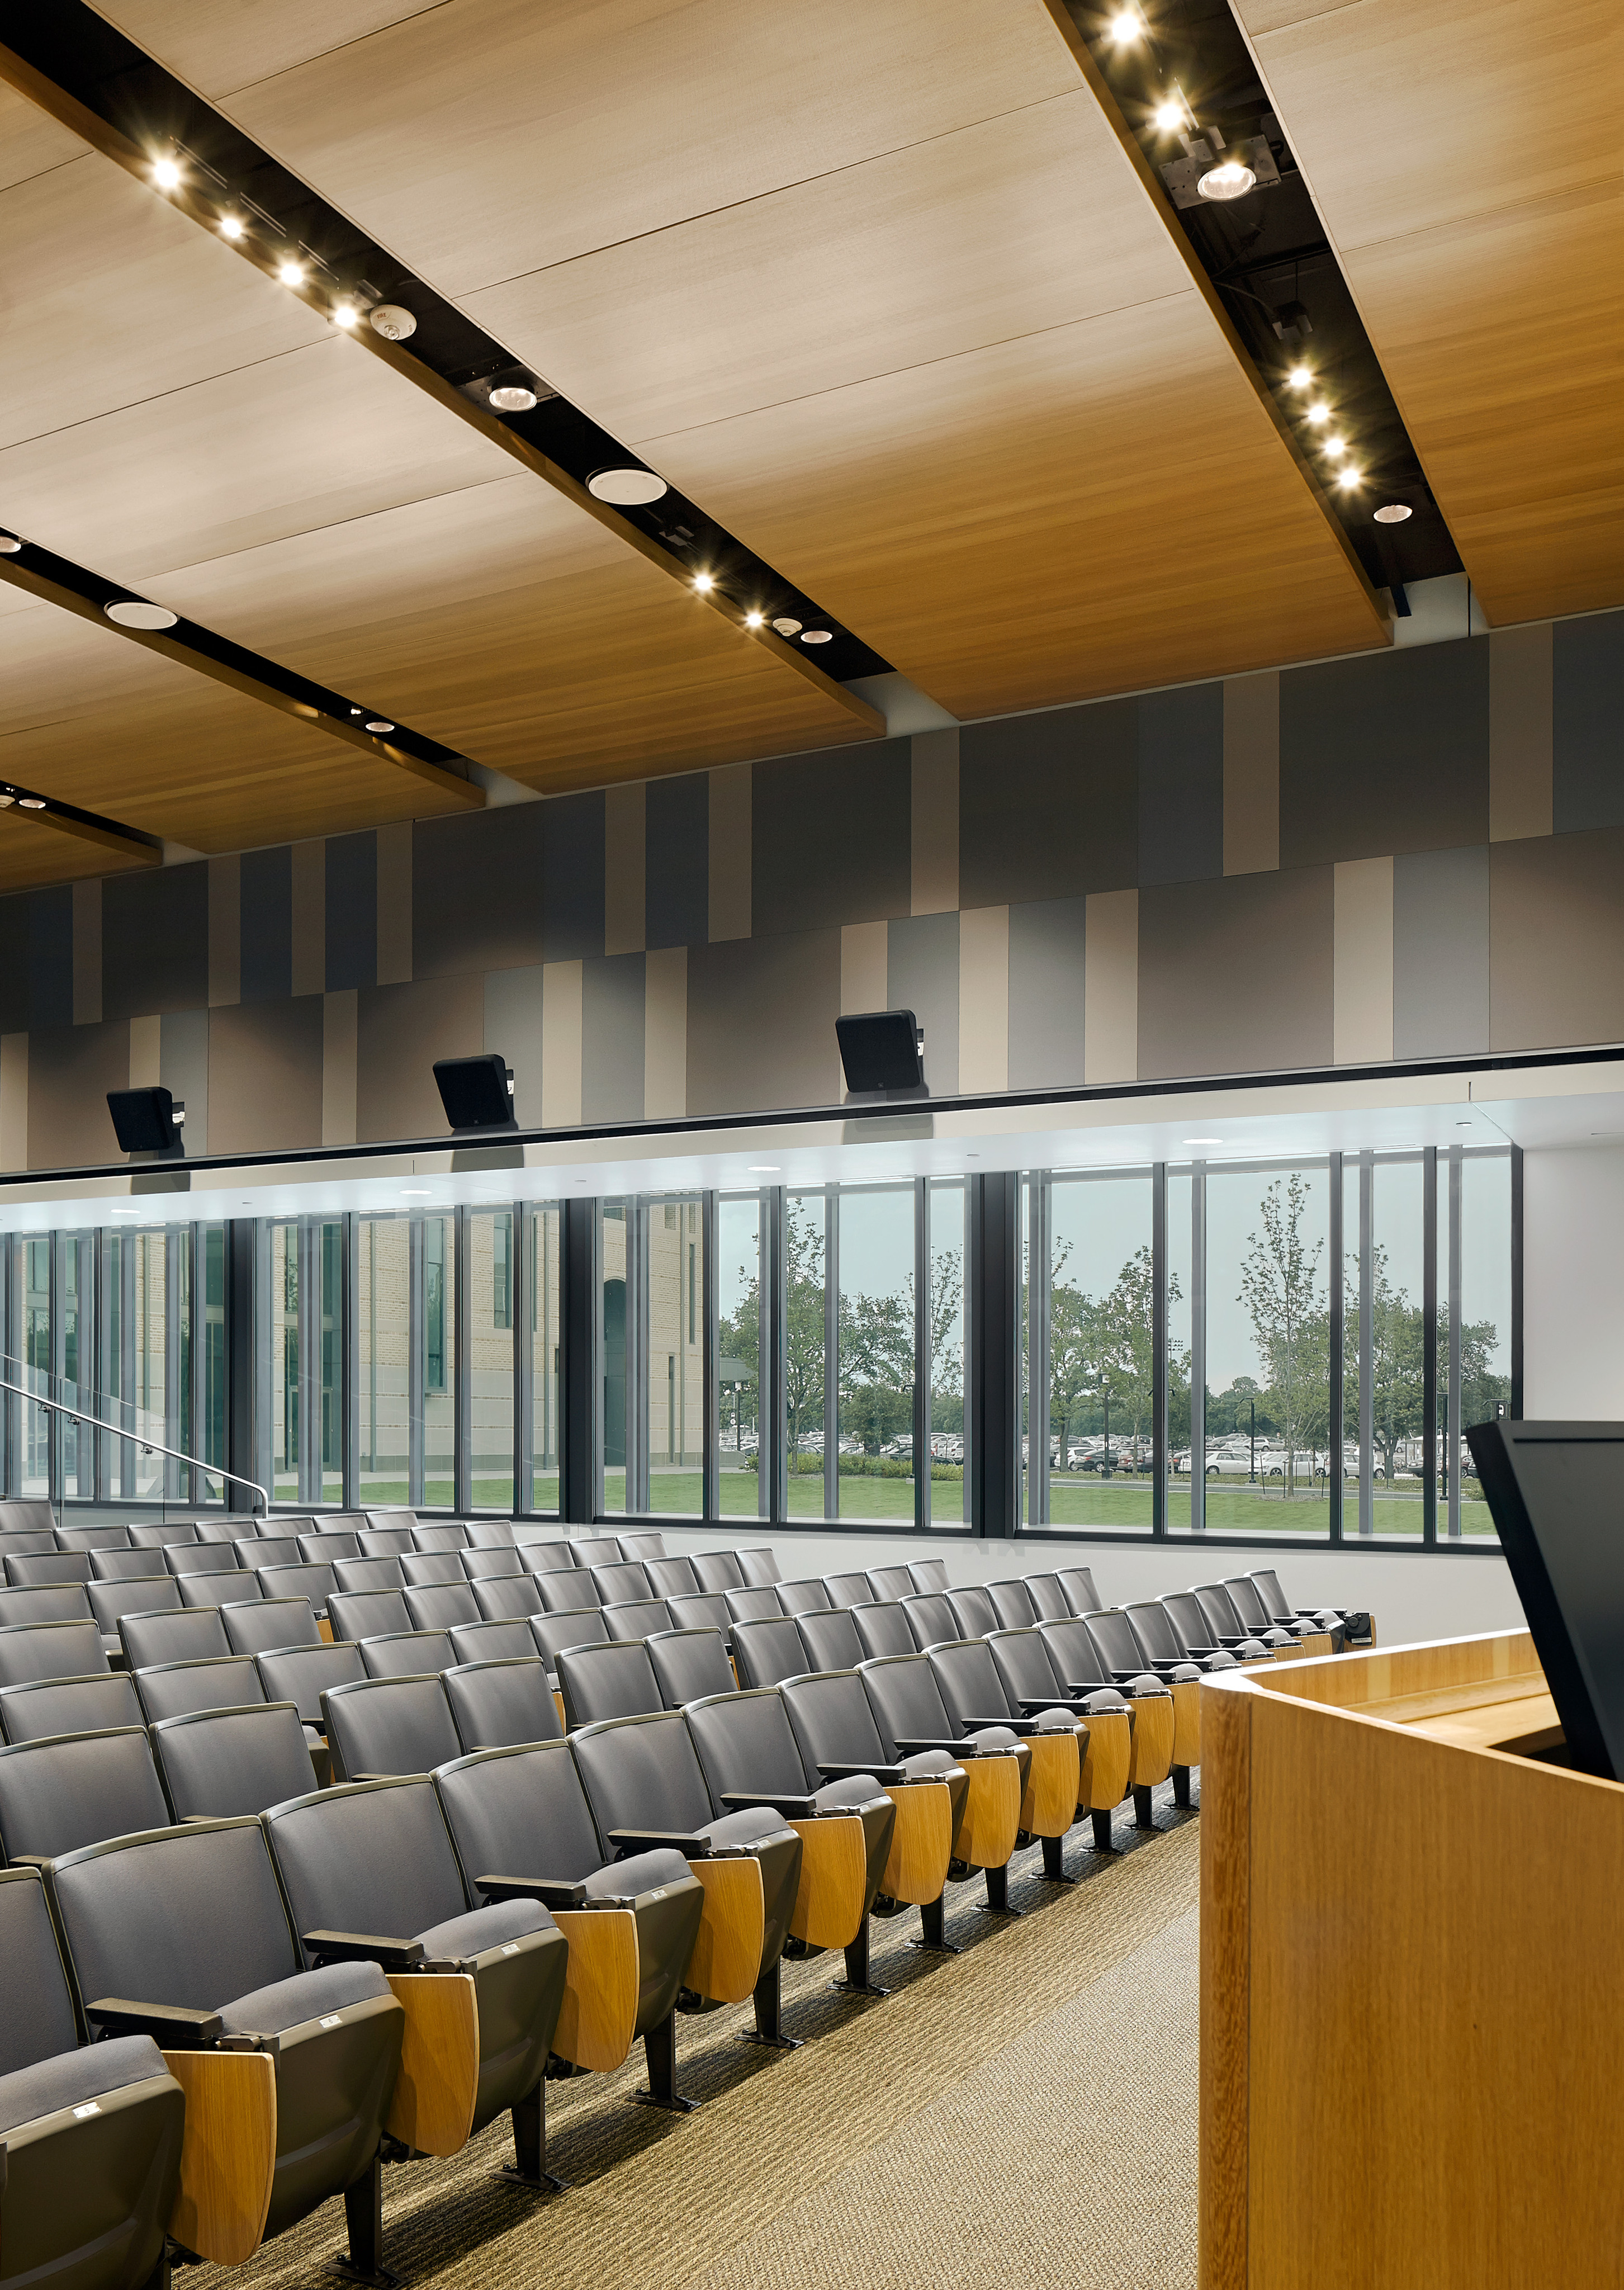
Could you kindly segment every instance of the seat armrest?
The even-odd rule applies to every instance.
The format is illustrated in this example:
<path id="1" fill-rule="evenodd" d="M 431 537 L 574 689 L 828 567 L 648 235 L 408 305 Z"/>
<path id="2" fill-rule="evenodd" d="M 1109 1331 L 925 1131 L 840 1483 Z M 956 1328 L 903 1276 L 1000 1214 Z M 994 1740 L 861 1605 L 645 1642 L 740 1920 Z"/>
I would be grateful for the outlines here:
<path id="1" fill-rule="evenodd" d="M 588 1903 L 584 1883 L 497 1874 L 477 1876 L 474 1882 L 487 1903 L 527 1898 L 551 1910 L 580 1909 Z"/>
<path id="2" fill-rule="evenodd" d="M 1054 1708 L 1071 1714 L 1087 1716 L 1085 1703 L 1081 1699 L 1052 1695 L 1041 1698 L 1021 1697 L 1022 1713 L 1039 1713 Z"/>
<path id="3" fill-rule="evenodd" d="M 101 1998 L 86 2006 L 86 2017 L 106 2035 L 147 2033 L 164 2048 L 196 2049 L 214 2044 L 225 2030 L 220 2013 L 116 1998 Z"/>
<path id="4" fill-rule="evenodd" d="M 625 1859 L 647 1851 L 665 1849 L 676 1851 L 689 1860 L 711 1857 L 713 1849 L 708 1839 L 688 1832 L 669 1832 L 649 1829 L 616 1829 L 608 1832 L 608 1842 L 616 1848 L 617 1857 Z"/>
<path id="5" fill-rule="evenodd" d="M 818 1767 L 820 1774 L 827 1781 L 870 1776 L 884 1785 L 894 1786 L 903 1784 L 908 1779 L 900 1766 L 877 1764 L 862 1765 L 840 1762 L 828 1763 L 820 1761 Z"/>
<path id="6" fill-rule="evenodd" d="M 404 1973 L 426 1969 L 421 1942 L 401 1938 L 318 1929 L 300 1935 L 303 1947 L 322 1965 L 359 1960 L 375 1962 L 384 1972 Z"/>
<path id="7" fill-rule="evenodd" d="M 741 1811 L 761 1808 L 778 1813 L 782 1818 L 810 1819 L 818 1817 L 820 1810 L 812 1796 L 804 1793 L 786 1793 L 726 1791 L 721 1793 L 721 1802 L 727 1809 Z"/>
<path id="8" fill-rule="evenodd" d="M 52 1866 L 52 1855 L 17 1854 L 10 1856 L 8 1865 L 20 1868 L 31 1867 L 43 1872 Z"/>
<path id="9" fill-rule="evenodd" d="M 971 1761 L 981 1757 L 1008 1755 L 1013 1753 L 1001 1745 L 982 1746 L 960 1739 L 910 1739 L 898 1741 L 898 1754 L 906 1757 L 930 1751 L 945 1751 L 958 1761 Z M 1007 1724 L 1007 1719 L 997 1722 Z"/>
<path id="10" fill-rule="evenodd" d="M 1037 1730 L 1034 1720 L 1028 1718 L 1004 1716 L 974 1717 L 966 1722 L 971 1730 L 979 1730 L 1000 1726 L 1020 1736 L 1029 1735 Z M 1034 1705 L 1040 1707 L 1053 1706 L 1047 1703 Z"/>

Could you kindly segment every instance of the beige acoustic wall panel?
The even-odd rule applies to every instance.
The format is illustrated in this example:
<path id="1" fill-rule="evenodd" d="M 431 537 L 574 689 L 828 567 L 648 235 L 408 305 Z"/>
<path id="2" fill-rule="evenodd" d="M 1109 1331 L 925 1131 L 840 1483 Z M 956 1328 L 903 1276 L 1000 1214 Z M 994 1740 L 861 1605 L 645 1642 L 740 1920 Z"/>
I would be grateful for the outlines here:
<path id="1" fill-rule="evenodd" d="M 1619 413 L 1619 374 L 1624 364 L 1624 182 L 1618 124 L 1624 110 L 1624 11 L 1605 0 L 1372 0 L 1332 9 L 1305 0 L 1235 0 L 1284 126 L 1308 179 L 1404 417 L 1488 617 L 1500 624 L 1616 605 L 1624 598 L 1624 423 Z"/>

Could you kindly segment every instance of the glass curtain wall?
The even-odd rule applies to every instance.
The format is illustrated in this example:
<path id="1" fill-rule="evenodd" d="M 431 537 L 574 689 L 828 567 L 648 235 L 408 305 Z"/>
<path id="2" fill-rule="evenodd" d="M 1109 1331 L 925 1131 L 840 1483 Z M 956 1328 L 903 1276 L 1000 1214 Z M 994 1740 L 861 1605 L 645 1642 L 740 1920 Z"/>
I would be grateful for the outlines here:
<path id="1" fill-rule="evenodd" d="M 524 1221 L 529 1273 L 528 1313 L 531 1333 L 531 1509 L 538 1514 L 556 1514 L 559 1505 L 559 1435 L 562 1364 L 559 1282 L 561 1219 L 557 1204 L 540 1204 L 527 1213 Z"/>
<path id="2" fill-rule="evenodd" d="M 469 1408 L 470 1488 L 472 1509 L 511 1514 L 514 1506 L 516 1398 L 515 1385 L 515 1303 L 519 1275 L 515 1258 L 515 1212 L 473 1212 L 468 1220 Z"/>
<path id="3" fill-rule="evenodd" d="M 699 1517 L 703 1510 L 707 1299 L 701 1205 L 698 1197 L 658 1196 L 605 1202 L 601 1221 L 603 1266 L 600 1323 L 604 1365 L 604 1501 L 606 1514 Z"/>
<path id="4" fill-rule="evenodd" d="M 362 1509 L 409 1505 L 412 1445 L 409 1420 L 410 1283 L 410 1222 L 403 1217 L 357 1218 L 356 1240 L 356 1501 Z"/>
<path id="5" fill-rule="evenodd" d="M 767 1373 L 766 1322 L 762 1310 L 763 1196 L 721 1197 L 716 1207 L 718 1347 L 715 1437 L 719 1512 L 722 1516 L 769 1517 L 771 1488 L 763 1474 L 762 1398 Z"/>

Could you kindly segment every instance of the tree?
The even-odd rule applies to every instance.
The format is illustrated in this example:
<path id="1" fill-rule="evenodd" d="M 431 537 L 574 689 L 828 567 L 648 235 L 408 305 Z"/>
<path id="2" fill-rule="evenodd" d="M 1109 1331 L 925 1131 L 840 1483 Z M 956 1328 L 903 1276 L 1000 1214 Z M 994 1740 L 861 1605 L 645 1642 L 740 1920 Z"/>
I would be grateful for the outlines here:
<path id="1" fill-rule="evenodd" d="M 798 1200 L 790 1202 L 786 1229 L 787 1259 L 785 1384 L 789 1452 L 795 1453 L 805 1431 L 822 1428 L 824 1410 L 824 1239 L 820 1217 L 815 1219 Z M 739 1277 L 744 1285 L 736 1313 L 719 1323 L 721 1353 L 752 1364 L 761 1360 L 761 1308 L 759 1267 L 741 1266 Z"/>
<path id="2" fill-rule="evenodd" d="M 1142 1245 L 1123 1267 L 1113 1287 L 1102 1299 L 1088 1295 L 1070 1282 L 1051 1280 L 1050 1336 L 1050 1423 L 1059 1417 L 1060 1452 L 1065 1455 L 1072 1420 L 1096 1400 L 1137 1443 L 1147 1434 L 1154 1402 L 1154 1267 L 1150 1248 Z M 1181 1373 L 1188 1389 L 1188 1355 L 1169 1349 L 1170 1388 Z M 1169 1303 L 1181 1301 L 1177 1278 L 1169 1282 Z M 1057 1269 L 1064 1264 L 1067 1250 L 1058 1258 Z"/>
<path id="3" fill-rule="evenodd" d="M 1251 1318 L 1259 1354 L 1268 1371 L 1270 1408 L 1278 1424 L 1285 1446 L 1284 1491 L 1288 1497 L 1294 1492 L 1299 1447 L 1323 1433 L 1328 1412 L 1329 1313 L 1320 1293 L 1319 1266 L 1324 1242 L 1307 1243 L 1301 1229 L 1309 1201 L 1302 1174 L 1294 1171 L 1283 1187 L 1278 1180 L 1269 1186 L 1260 1204 L 1263 1231 L 1252 1233 L 1243 1266 L 1240 1298 Z"/>

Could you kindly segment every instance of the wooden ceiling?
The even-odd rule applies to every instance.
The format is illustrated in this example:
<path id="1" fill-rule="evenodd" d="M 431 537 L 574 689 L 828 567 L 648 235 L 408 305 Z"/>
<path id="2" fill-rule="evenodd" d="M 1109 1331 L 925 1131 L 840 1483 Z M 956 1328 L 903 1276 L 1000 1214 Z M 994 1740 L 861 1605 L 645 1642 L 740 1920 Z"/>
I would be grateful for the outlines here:
<path id="1" fill-rule="evenodd" d="M 1370 0 L 1332 10 L 1308 0 L 1234 0 L 1396 398 L 1489 621 L 1502 623 L 1617 605 L 1624 599 L 1624 425 L 1619 395 L 1624 353 L 1624 177 L 1619 153 L 1624 104 L 1624 13 L 1610 0 Z"/>

